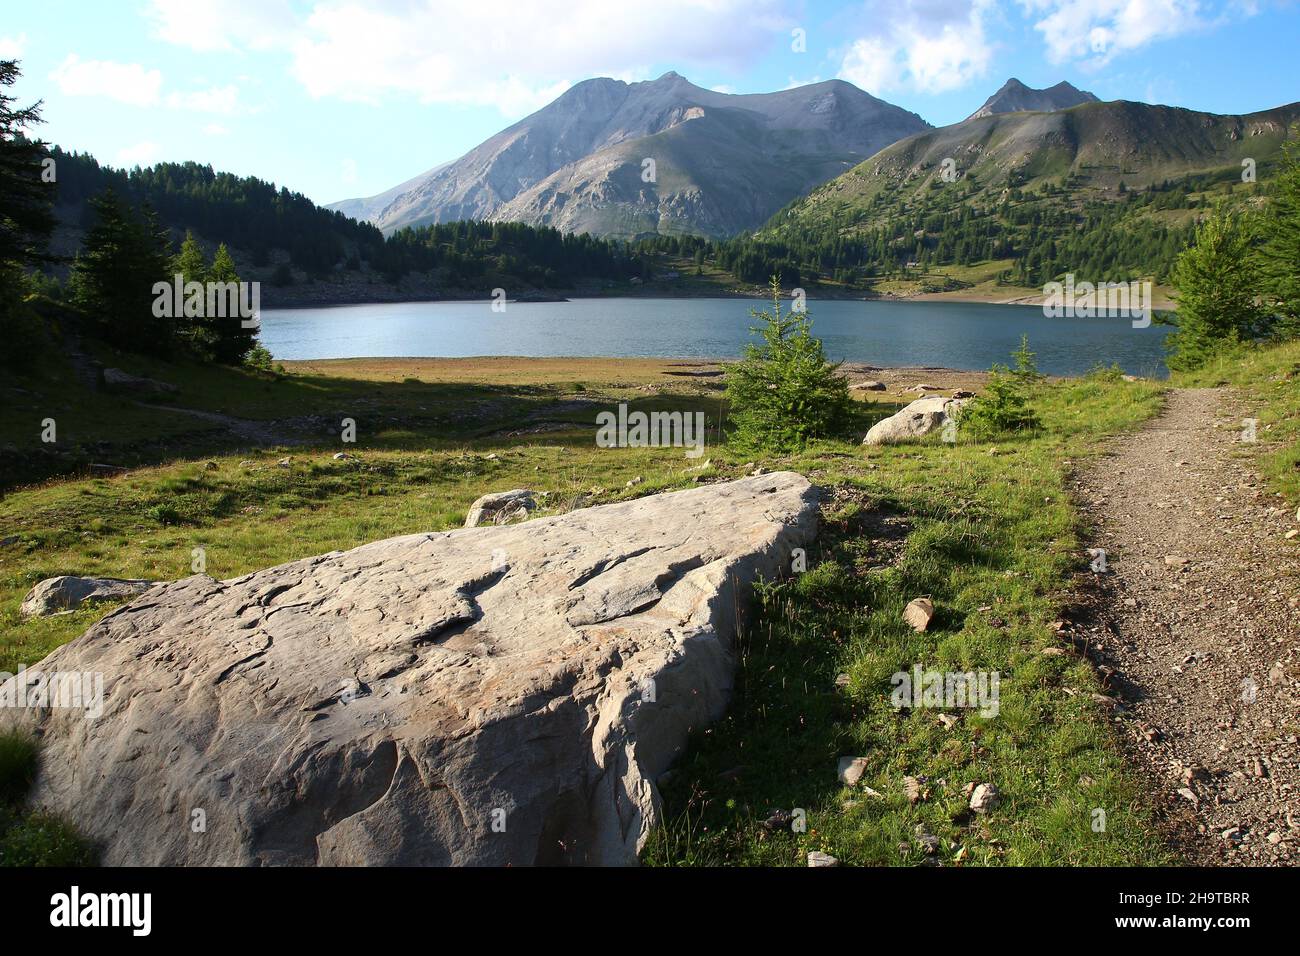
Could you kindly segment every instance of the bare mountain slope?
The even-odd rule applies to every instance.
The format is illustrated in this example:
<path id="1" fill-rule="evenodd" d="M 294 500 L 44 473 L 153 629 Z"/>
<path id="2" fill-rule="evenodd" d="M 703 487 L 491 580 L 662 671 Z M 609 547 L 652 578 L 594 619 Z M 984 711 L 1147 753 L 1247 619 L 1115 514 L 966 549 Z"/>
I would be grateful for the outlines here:
<path id="1" fill-rule="evenodd" d="M 929 127 L 922 119 L 838 80 L 767 94 L 731 95 L 701 89 L 673 72 L 656 80 L 629 84 L 603 77 L 578 84 L 544 108 L 498 134 L 455 161 L 371 199 L 337 202 L 332 208 L 364 216 L 389 233 L 404 226 L 471 218 L 512 220 L 621 238 L 657 232 L 722 236 L 759 225 L 784 204 L 899 139 Z M 654 159 L 654 181 L 644 180 L 645 159 Z"/>
<path id="2" fill-rule="evenodd" d="M 1035 89 L 1027 86 L 1017 79 L 1011 78 L 968 119 L 973 119 L 1003 113 L 1029 111 L 1048 112 L 1065 109 L 1085 103 L 1101 101 L 1089 91 L 1083 91 L 1064 81 L 1045 89 Z"/>

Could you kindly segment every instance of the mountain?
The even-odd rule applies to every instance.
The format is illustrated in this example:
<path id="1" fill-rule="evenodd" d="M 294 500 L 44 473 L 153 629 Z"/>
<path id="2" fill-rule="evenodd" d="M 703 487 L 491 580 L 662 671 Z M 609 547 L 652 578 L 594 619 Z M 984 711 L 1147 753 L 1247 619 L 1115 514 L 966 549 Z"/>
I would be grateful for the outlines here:
<path id="1" fill-rule="evenodd" d="M 1065 109 L 1085 103 L 1101 101 L 1091 92 L 1083 91 L 1064 81 L 1045 89 L 1035 89 L 1027 86 L 1017 79 L 1011 78 L 976 111 L 968 119 L 987 117 L 995 114 L 1027 111 L 1050 112 Z"/>
<path id="2" fill-rule="evenodd" d="M 752 247 L 732 250 L 734 259 L 758 262 L 785 261 L 857 284 L 916 265 L 1003 263 L 1006 279 L 1033 286 L 1070 270 L 1097 282 L 1137 275 L 1165 276 L 1196 218 L 1215 201 L 1254 202 L 1277 166 L 1289 126 L 1300 120 L 1300 103 L 1244 115 L 1222 115 L 1123 101 L 1087 103 L 1055 112 L 998 113 L 919 133 L 894 144 L 782 210 L 751 239 Z"/>
<path id="3" fill-rule="evenodd" d="M 725 236 L 760 225 L 786 203 L 901 138 L 928 128 L 918 116 L 878 99 L 845 82 L 834 80 L 773 93 L 738 95 L 704 90 L 671 71 L 655 81 L 628 83 L 606 78 L 589 79 L 572 87 L 552 103 L 482 143 L 462 157 L 375 197 L 340 201 L 329 208 L 363 216 L 388 234 L 403 227 L 467 219 L 509 220 L 614 238 L 632 238 L 654 234 Z M 646 160 L 654 160 L 653 181 L 648 181 Z"/>

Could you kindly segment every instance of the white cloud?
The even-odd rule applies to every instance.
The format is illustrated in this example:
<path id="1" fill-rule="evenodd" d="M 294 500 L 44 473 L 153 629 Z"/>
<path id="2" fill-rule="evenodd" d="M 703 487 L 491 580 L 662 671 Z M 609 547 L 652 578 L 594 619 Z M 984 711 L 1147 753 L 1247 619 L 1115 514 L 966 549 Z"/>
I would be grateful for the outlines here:
<path id="1" fill-rule="evenodd" d="M 1219 17 L 1204 0 L 1018 0 L 1028 15 L 1038 18 L 1033 27 L 1045 38 L 1047 58 L 1052 62 L 1088 61 L 1094 66 L 1104 65 L 1120 54 L 1144 47 L 1152 43 L 1211 26 L 1219 22 Z M 1252 16 L 1258 9 L 1251 3 L 1230 3 L 1236 16 Z"/>
<path id="2" fill-rule="evenodd" d="M 151 0 L 146 16 L 153 21 L 155 35 L 166 42 L 200 51 L 228 51 L 238 49 L 267 50 L 286 47 L 291 41 L 295 30 L 295 16 L 288 0 Z"/>
<path id="3" fill-rule="evenodd" d="M 238 88 L 233 85 L 180 93 L 170 93 L 167 98 L 167 105 L 172 108 L 195 112 L 211 113 L 229 115 L 235 113 L 238 108 Z"/>
<path id="4" fill-rule="evenodd" d="M 142 167 L 152 165 L 157 161 L 159 154 L 159 145 L 151 141 L 145 141 L 124 148 L 118 151 L 115 157 L 116 165 L 123 168 L 130 168 L 138 165 Z"/>
<path id="5" fill-rule="evenodd" d="M 866 4 L 867 33 L 853 40 L 842 59 L 838 76 L 876 95 L 896 88 L 938 93 L 963 86 L 987 73 L 994 49 L 986 31 L 986 22 L 995 11 L 993 0 L 872 0 Z"/>
<path id="6" fill-rule="evenodd" d="M 27 43 L 27 35 L 23 33 L 16 36 L 0 36 L 0 59 L 18 59 L 22 57 Z"/>
<path id="7" fill-rule="evenodd" d="M 373 103 L 390 94 L 410 95 L 423 102 L 492 106 L 513 117 L 543 106 L 575 81 L 599 75 L 645 78 L 667 55 L 682 73 L 694 67 L 741 67 L 761 56 L 773 43 L 787 44 L 792 21 L 781 11 L 790 0 L 656 0 L 652 3 L 613 4 L 606 0 L 553 0 L 526 3 L 510 0 L 314 0 L 306 17 L 296 21 L 285 0 L 266 4 L 248 0 L 151 0 L 151 15 L 159 38 L 198 50 L 277 49 L 290 54 L 290 70 L 310 95 Z"/>
<path id="8" fill-rule="evenodd" d="M 82 60 L 75 54 L 71 54 L 49 75 L 63 94 L 78 96 L 100 96 L 137 106 L 151 106 L 159 103 L 162 75 L 157 69 L 149 70 L 139 64 L 128 64 L 109 61 Z"/>

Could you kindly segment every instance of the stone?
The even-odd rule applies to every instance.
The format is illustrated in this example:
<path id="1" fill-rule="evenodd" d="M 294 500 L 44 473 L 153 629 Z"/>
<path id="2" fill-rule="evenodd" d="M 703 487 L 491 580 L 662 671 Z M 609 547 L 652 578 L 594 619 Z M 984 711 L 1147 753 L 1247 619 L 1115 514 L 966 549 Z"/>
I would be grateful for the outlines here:
<path id="1" fill-rule="evenodd" d="M 917 632 L 922 632 L 926 631 L 935 614 L 933 603 L 928 598 L 917 598 L 909 602 L 905 608 L 902 619 Z"/>
<path id="2" fill-rule="evenodd" d="M 1190 563 L 1190 559 L 1182 556 L 1174 555 L 1165 555 L 1164 562 L 1167 567 L 1176 568 L 1181 568 L 1186 566 Z"/>
<path id="3" fill-rule="evenodd" d="M 838 764 L 838 778 L 841 783 L 850 787 L 856 786 L 866 770 L 868 761 L 866 757 L 858 757 L 846 756 L 840 758 Z"/>
<path id="4" fill-rule="evenodd" d="M 985 813 L 994 808 L 1001 802 L 1000 792 L 995 784 L 983 783 L 976 786 L 970 796 L 969 808 L 976 813 Z"/>
<path id="5" fill-rule="evenodd" d="M 807 865 L 810 867 L 837 867 L 839 863 L 838 859 L 828 854 L 818 851 L 809 851 L 807 855 Z"/>
<path id="6" fill-rule="evenodd" d="M 102 373 L 105 386 L 111 390 L 149 395 L 167 395 L 179 392 L 178 387 L 168 383 L 145 377 L 134 376 L 118 368 L 105 368 Z"/>
<path id="7" fill-rule="evenodd" d="M 952 392 L 952 399 L 968 399 L 974 397 L 974 392 L 964 389 L 957 389 Z"/>
<path id="8" fill-rule="evenodd" d="M 527 516 L 528 512 L 536 508 L 533 491 L 526 489 L 514 489 L 509 491 L 486 494 L 473 501 L 466 518 L 464 528 L 476 527 L 486 522 L 501 524 Z"/>
<path id="9" fill-rule="evenodd" d="M 105 865 L 460 865 L 631 864 L 659 819 L 657 784 L 690 737 L 723 713 L 734 683 L 734 638 L 754 580 L 782 576 L 791 548 L 811 546 L 818 515 L 818 492 L 797 473 L 782 472 L 538 518 L 523 524 L 412 534 L 303 559 L 221 582 L 199 575 L 159 586 L 132 605 L 114 612 L 32 669 L 103 674 L 102 716 L 92 721 L 68 708 L 0 708 L 0 731 L 16 724 L 41 738 L 43 759 L 30 804 L 61 815 L 102 848 Z M 191 830 L 192 812 L 205 810 L 206 832 Z"/>
<path id="10" fill-rule="evenodd" d="M 59 576 L 41 581 L 28 592 L 21 605 L 20 612 L 24 617 L 39 617 L 77 609 L 87 605 L 109 601 L 131 600 L 161 582 L 146 580 L 70 576 Z"/>
<path id="11" fill-rule="evenodd" d="M 849 387 L 853 390 L 861 390 L 884 391 L 888 389 L 885 383 L 877 380 L 867 380 L 861 382 L 855 383 Z"/>
<path id="12" fill-rule="evenodd" d="M 863 445 L 877 445 L 901 443 L 917 439 L 944 425 L 948 420 L 955 420 L 961 409 L 970 400 L 966 399 L 951 399 L 940 396 L 930 396 L 912 401 L 900 411 L 874 424 L 863 439 Z"/>
<path id="13" fill-rule="evenodd" d="M 924 794 L 921 782 L 917 777 L 908 775 L 903 778 L 904 793 L 910 804 L 914 804 L 923 799 Z"/>

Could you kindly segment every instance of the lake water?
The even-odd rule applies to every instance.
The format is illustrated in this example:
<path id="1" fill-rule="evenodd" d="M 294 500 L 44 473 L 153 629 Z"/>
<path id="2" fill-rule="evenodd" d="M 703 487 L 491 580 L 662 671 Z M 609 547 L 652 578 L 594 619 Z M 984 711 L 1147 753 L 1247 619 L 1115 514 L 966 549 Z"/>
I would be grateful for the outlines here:
<path id="1" fill-rule="evenodd" d="M 489 302 L 425 302 L 263 310 L 261 340 L 278 360 L 363 357 L 467 357 L 471 356 L 724 358 L 738 356 L 754 322 L 748 310 L 764 305 L 758 300 L 706 299 L 602 298 L 550 303 L 509 303 L 504 312 L 493 312 Z M 809 300 L 814 334 L 823 340 L 829 358 L 882 366 L 935 366 L 978 371 L 1006 361 L 1025 333 L 1044 373 L 1063 375 L 1081 374 L 1096 365 L 1116 362 L 1135 375 L 1164 376 L 1163 345 L 1169 326 L 1134 329 L 1129 319 L 1047 318 L 1038 307 L 944 302 Z"/>

